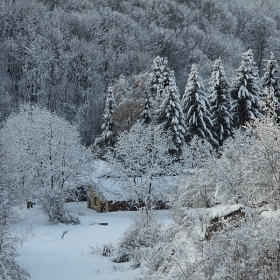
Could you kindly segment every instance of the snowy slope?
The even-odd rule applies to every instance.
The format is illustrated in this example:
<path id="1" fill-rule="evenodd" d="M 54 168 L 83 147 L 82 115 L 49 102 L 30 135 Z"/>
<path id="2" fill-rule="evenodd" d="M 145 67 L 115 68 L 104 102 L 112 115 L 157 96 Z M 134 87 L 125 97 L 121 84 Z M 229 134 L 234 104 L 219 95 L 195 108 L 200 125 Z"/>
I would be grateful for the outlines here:
<path id="1" fill-rule="evenodd" d="M 21 221 L 13 225 L 14 230 L 20 231 L 24 241 L 19 251 L 20 255 L 18 259 L 20 264 L 28 269 L 32 280 L 61 280 L 65 279 L 70 280 L 86 280 L 90 279 L 99 280 L 122 280 L 139 278 L 141 273 L 140 269 L 132 270 L 127 263 L 118 264 L 110 262 L 108 258 L 100 256 L 97 252 L 99 247 L 107 243 L 111 243 L 114 245 L 128 227 L 135 212 L 126 212 L 98 213 L 90 209 L 86 209 L 86 203 L 69 203 L 67 206 L 73 211 L 79 214 L 81 225 L 49 225 L 46 219 L 37 205 L 32 209 L 27 209 L 23 208 L 17 210 L 20 217 Z M 172 222 L 169 218 L 169 211 L 158 211 L 159 217 L 164 222 Z M 102 226 L 97 224 L 101 222 L 108 223 L 108 226 Z"/>

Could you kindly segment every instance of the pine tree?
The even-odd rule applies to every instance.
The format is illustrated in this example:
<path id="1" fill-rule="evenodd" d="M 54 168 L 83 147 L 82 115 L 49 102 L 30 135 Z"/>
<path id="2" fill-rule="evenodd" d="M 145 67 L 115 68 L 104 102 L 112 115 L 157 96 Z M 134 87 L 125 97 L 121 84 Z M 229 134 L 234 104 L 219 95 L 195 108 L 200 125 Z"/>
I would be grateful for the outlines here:
<path id="1" fill-rule="evenodd" d="M 158 56 L 153 60 L 152 71 L 150 74 L 150 84 L 151 92 L 155 99 L 158 97 L 159 98 L 163 98 L 163 92 L 165 87 L 169 85 L 169 81 L 168 76 L 170 70 L 168 66 L 168 62 L 167 58 L 163 58 L 163 57 Z"/>
<path id="2" fill-rule="evenodd" d="M 176 83 L 173 71 L 170 71 L 168 75 L 168 86 L 163 90 L 164 97 L 161 105 L 159 111 L 159 122 L 166 131 L 170 131 L 173 138 L 173 141 L 177 149 L 175 152 L 180 154 L 184 145 L 187 131 L 187 128 L 185 123 L 185 119 L 181 105 L 179 97 L 178 89 Z"/>
<path id="3" fill-rule="evenodd" d="M 149 78 L 147 85 L 147 93 L 150 97 L 150 107 L 152 119 L 153 123 L 157 123 L 158 116 L 159 112 L 159 109 L 164 98 L 164 92 L 166 87 L 169 86 L 169 82 L 170 70 L 168 66 L 168 62 L 167 58 L 163 58 L 159 56 L 157 56 L 153 61 L 152 67 L 152 71 Z"/>
<path id="4" fill-rule="evenodd" d="M 145 95 L 145 101 L 144 99 L 143 109 L 140 117 L 140 121 L 142 125 L 146 124 L 150 124 L 152 120 L 151 101 L 151 97 L 148 90 L 146 88 Z"/>
<path id="5" fill-rule="evenodd" d="M 214 64 L 212 73 L 209 84 L 210 104 L 210 109 L 212 116 L 212 120 L 215 131 L 218 137 L 218 141 L 220 146 L 223 144 L 224 140 L 232 134 L 232 116 L 230 112 L 231 100 L 229 89 L 230 86 L 222 65 L 221 59 L 217 59 Z"/>
<path id="6" fill-rule="evenodd" d="M 104 118 L 104 122 L 102 126 L 103 131 L 100 137 L 98 137 L 95 141 L 94 148 L 99 147 L 103 147 L 114 146 L 116 136 L 114 130 L 113 131 L 114 126 L 113 117 L 115 112 L 116 104 L 113 89 L 114 88 L 110 87 L 109 86 L 107 95 L 105 101 Z"/>
<path id="7" fill-rule="evenodd" d="M 278 121 L 280 114 L 280 106 L 279 102 L 280 98 L 280 89 L 278 81 L 278 78 L 275 76 L 278 71 L 277 70 L 277 66 L 276 61 L 274 57 L 274 53 L 272 51 L 271 55 L 270 60 L 267 60 L 264 76 L 262 77 L 261 82 L 263 90 L 261 96 L 265 104 L 266 110 L 267 108 L 267 113 L 275 117 Z"/>
<path id="8" fill-rule="evenodd" d="M 245 123 L 253 120 L 262 116 L 261 109 L 259 103 L 260 98 L 259 97 L 260 85 L 260 81 L 257 68 L 256 68 L 252 50 L 250 49 L 242 54 L 242 62 L 241 66 L 237 70 L 237 77 L 233 79 L 231 87 L 231 95 L 233 99 L 231 110 L 233 114 L 233 118 L 234 124 L 237 128 L 241 126 Z"/>
<path id="9" fill-rule="evenodd" d="M 213 131 L 213 124 L 211 119 L 210 108 L 209 102 L 201 79 L 198 73 L 197 67 L 193 63 L 191 70 L 182 100 L 182 104 L 183 110 L 185 114 L 186 122 L 189 128 L 189 132 L 192 136 L 196 135 L 201 138 L 209 140 L 213 145 L 219 145 L 215 138 L 215 134 Z"/>

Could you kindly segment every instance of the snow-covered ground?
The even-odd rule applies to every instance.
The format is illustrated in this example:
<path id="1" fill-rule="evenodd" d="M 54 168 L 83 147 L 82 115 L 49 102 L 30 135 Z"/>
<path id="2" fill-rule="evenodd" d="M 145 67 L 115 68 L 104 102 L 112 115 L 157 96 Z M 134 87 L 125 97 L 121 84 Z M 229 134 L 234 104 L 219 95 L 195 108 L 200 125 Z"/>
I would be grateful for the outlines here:
<path id="1" fill-rule="evenodd" d="M 78 213 L 81 223 L 78 225 L 49 225 L 47 219 L 42 213 L 39 206 L 35 205 L 33 209 L 26 209 L 24 206 L 16 211 L 20 221 L 12 225 L 14 230 L 18 232 L 23 239 L 22 247 L 19 249 L 20 257 L 18 257 L 19 264 L 27 268 L 31 276 L 31 280 L 61 280 L 65 279 L 70 280 L 87 280 L 91 279 L 98 280 L 114 280 L 139 279 L 141 275 L 141 269 L 132 270 L 127 263 L 118 264 L 109 261 L 109 259 L 98 254 L 98 250 L 102 245 L 110 243 L 115 244 L 132 222 L 132 219 L 136 212 L 129 212 L 123 211 L 108 213 L 98 213 L 90 209 L 86 209 L 86 202 L 79 203 L 70 203 L 66 205 L 72 211 Z M 164 223 L 171 223 L 170 212 L 166 210 L 157 211 L 160 220 Z M 99 225 L 98 223 L 108 223 L 108 226 Z"/>

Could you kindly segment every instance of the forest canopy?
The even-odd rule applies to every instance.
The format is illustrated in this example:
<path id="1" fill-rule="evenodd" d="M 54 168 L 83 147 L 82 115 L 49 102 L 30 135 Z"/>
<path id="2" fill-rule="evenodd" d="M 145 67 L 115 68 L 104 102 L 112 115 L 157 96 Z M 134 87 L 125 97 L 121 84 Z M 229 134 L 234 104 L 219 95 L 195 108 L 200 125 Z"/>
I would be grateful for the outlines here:
<path id="1" fill-rule="evenodd" d="M 253 51 L 256 64 L 261 74 L 265 66 L 264 60 L 269 58 L 270 52 L 274 52 L 276 60 L 279 56 L 280 30 L 280 21 L 279 16 L 280 4 L 277 0 L 246 1 L 246 6 L 242 0 L 227 1 L 210 0 L 194 1 L 118 0 L 97 1 L 89 0 L 76 1 L 72 0 L 3 0 L 0 4 L 0 121 L 4 120 L 13 112 L 18 110 L 21 104 L 32 102 L 53 111 L 79 127 L 83 143 L 90 146 L 101 131 L 104 97 L 107 90 L 123 74 L 130 84 L 136 75 L 150 71 L 151 63 L 156 56 L 167 57 L 171 68 L 173 69 L 180 95 L 182 96 L 192 64 L 196 63 L 203 79 L 206 80 L 210 78 L 214 61 L 221 57 L 226 72 L 229 78 L 233 77 L 241 59 L 241 54 L 249 48 Z"/>

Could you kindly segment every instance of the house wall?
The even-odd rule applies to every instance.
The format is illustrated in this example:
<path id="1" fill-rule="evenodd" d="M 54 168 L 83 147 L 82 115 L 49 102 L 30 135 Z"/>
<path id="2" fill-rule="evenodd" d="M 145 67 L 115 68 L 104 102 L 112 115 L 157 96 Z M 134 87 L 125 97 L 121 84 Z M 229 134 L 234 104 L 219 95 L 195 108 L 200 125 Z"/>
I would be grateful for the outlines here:
<path id="1" fill-rule="evenodd" d="M 108 212 L 109 210 L 110 205 L 109 205 L 108 201 L 105 200 L 100 198 L 101 197 L 97 196 L 92 188 L 89 188 L 89 192 L 87 200 L 87 207 L 91 209 L 95 210 L 98 212 Z"/>
<path id="2" fill-rule="evenodd" d="M 109 212 L 120 211 L 126 211 L 130 209 L 128 208 L 126 203 L 124 202 L 115 202 L 113 203 L 109 203 Z"/>

